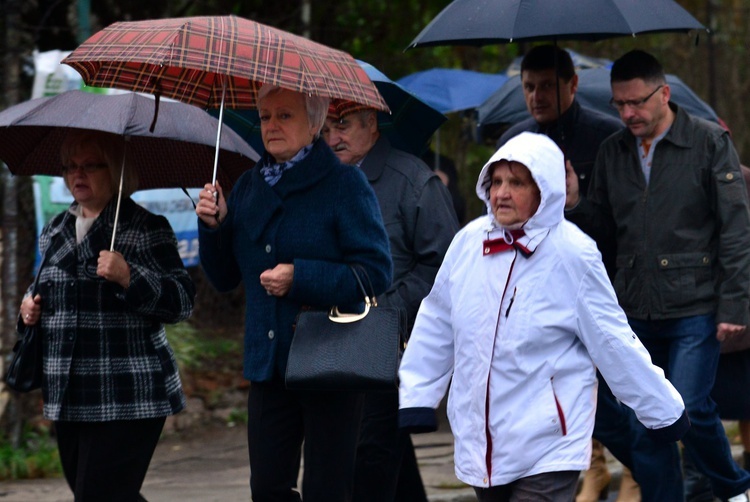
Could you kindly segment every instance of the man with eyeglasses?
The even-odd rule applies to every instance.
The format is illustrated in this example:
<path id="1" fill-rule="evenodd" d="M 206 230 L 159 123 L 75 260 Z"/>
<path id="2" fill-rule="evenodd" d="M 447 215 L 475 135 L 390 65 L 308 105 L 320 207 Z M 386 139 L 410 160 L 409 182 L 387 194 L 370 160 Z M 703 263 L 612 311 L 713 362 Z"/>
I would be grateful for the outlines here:
<path id="1" fill-rule="evenodd" d="M 615 237 L 617 244 L 615 291 L 634 331 L 684 399 L 693 426 L 683 439 L 684 453 L 711 482 L 716 497 L 733 502 L 750 500 L 750 474 L 734 462 L 725 432 L 710 394 L 716 373 L 721 339 L 740 335 L 747 327 L 750 301 L 750 219 L 748 200 L 737 154 L 725 129 L 690 115 L 670 101 L 670 89 L 660 64 L 652 55 L 638 50 L 629 52 L 615 62 L 611 71 L 612 102 L 627 128 L 609 138 L 601 145 L 586 198 L 580 198 L 577 185 L 569 184 L 567 218 L 600 238 Z M 635 478 L 641 486 L 644 501 L 684 500 L 678 447 L 651 443 L 644 438 L 646 430 L 637 424 L 631 410 L 605 403 L 604 409 L 597 410 L 597 427 L 602 423 L 623 425 L 631 433 L 612 434 L 605 443 L 619 458 L 630 453 Z"/>

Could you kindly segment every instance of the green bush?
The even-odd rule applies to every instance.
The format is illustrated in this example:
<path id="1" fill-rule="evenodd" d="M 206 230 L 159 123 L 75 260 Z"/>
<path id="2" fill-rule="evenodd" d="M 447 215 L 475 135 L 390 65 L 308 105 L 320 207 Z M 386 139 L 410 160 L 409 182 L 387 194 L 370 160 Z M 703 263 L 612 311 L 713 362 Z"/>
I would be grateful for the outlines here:
<path id="1" fill-rule="evenodd" d="M 241 369 L 242 353 L 242 335 L 221 330 L 201 330 L 197 329 L 187 322 L 166 326 L 167 337 L 180 367 L 185 370 L 201 370 L 210 369 L 217 371 L 227 370 L 226 366 L 233 364 Z"/>
<path id="2" fill-rule="evenodd" d="M 0 437 L 0 480 L 59 477 L 62 472 L 58 451 L 55 442 L 50 436 L 48 428 L 41 426 L 35 429 L 29 427 L 25 430 L 21 439 L 21 443 L 18 448 L 14 448 L 6 437 Z"/>

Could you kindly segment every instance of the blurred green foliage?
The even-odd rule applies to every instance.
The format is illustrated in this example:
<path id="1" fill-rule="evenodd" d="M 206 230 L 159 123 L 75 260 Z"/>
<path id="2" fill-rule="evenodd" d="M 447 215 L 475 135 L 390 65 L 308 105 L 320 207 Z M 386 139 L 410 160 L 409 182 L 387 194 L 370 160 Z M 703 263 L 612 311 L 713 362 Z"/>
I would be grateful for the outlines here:
<path id="1" fill-rule="evenodd" d="M 27 424 L 21 438 L 19 447 L 14 447 L 5 435 L 0 436 L 0 480 L 57 477 L 61 476 L 62 470 L 56 443 L 50 436 L 48 427 L 42 426 L 32 427 Z"/>

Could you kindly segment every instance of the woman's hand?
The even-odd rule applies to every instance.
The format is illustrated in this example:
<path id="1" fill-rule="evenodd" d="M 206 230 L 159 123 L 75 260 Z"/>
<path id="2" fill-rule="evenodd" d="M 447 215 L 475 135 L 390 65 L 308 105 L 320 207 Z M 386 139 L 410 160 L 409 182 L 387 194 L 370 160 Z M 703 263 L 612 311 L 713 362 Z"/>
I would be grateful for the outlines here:
<path id="1" fill-rule="evenodd" d="M 30 326 L 34 325 L 39 321 L 41 314 L 41 303 L 42 299 L 40 295 L 38 294 L 32 298 L 31 296 L 27 296 L 23 299 L 20 310 L 20 314 L 25 325 Z"/>
<path id="2" fill-rule="evenodd" d="M 96 274 L 108 280 L 120 284 L 124 289 L 128 288 L 130 281 L 130 268 L 121 253 L 102 250 L 99 255 Z"/>
<path id="3" fill-rule="evenodd" d="M 265 270 L 260 276 L 260 283 L 266 290 L 268 294 L 278 297 L 283 297 L 288 293 L 292 286 L 294 271 L 294 264 L 279 264 L 272 269 Z"/>
<path id="4" fill-rule="evenodd" d="M 222 188 L 217 180 L 215 186 L 207 183 L 199 195 L 199 201 L 196 207 L 196 214 L 209 228 L 217 228 L 226 216 L 228 210 Z"/>

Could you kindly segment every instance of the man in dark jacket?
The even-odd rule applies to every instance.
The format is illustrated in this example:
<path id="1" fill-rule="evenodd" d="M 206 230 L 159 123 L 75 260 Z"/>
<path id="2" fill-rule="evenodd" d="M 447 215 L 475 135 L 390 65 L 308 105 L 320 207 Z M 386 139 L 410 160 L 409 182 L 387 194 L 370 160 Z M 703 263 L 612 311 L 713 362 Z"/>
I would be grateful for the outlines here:
<path id="1" fill-rule="evenodd" d="M 322 135 L 342 162 L 357 166 L 363 171 L 375 192 L 389 238 L 394 267 L 393 284 L 378 300 L 379 304 L 398 308 L 405 312 L 410 331 L 422 300 L 429 292 L 447 249 L 459 227 L 449 192 L 440 179 L 417 157 L 396 149 L 378 131 L 377 112 L 346 102 L 333 102 Z M 358 502 L 418 502 L 427 500 L 410 437 L 398 429 L 398 391 L 394 388 L 393 392 L 372 394 L 366 396 L 355 470 L 354 500 Z"/>
<path id="2" fill-rule="evenodd" d="M 615 62 L 611 70 L 612 101 L 627 128 L 609 138 L 601 145 L 586 198 L 580 198 L 575 182 L 569 185 L 567 218 L 602 238 L 617 237 L 615 291 L 634 331 L 683 397 L 693 427 L 682 440 L 686 454 L 711 483 L 717 497 L 732 502 L 746 502 L 750 493 L 750 474 L 734 463 L 726 436 L 710 394 L 716 373 L 721 340 L 741 334 L 747 328 L 750 287 L 750 221 L 748 199 L 736 152 L 726 129 L 689 115 L 669 101 L 671 93 L 661 66 L 654 57 L 642 51 L 630 51 Z M 679 457 L 676 447 L 655 444 L 647 451 L 631 447 L 634 474 L 642 489 L 645 500 L 683 500 Z M 645 436 L 645 430 L 634 423 L 632 411 L 624 408 L 608 410 L 610 423 L 629 419 L 634 442 Z M 627 434 L 610 438 L 609 448 L 629 449 Z"/>

